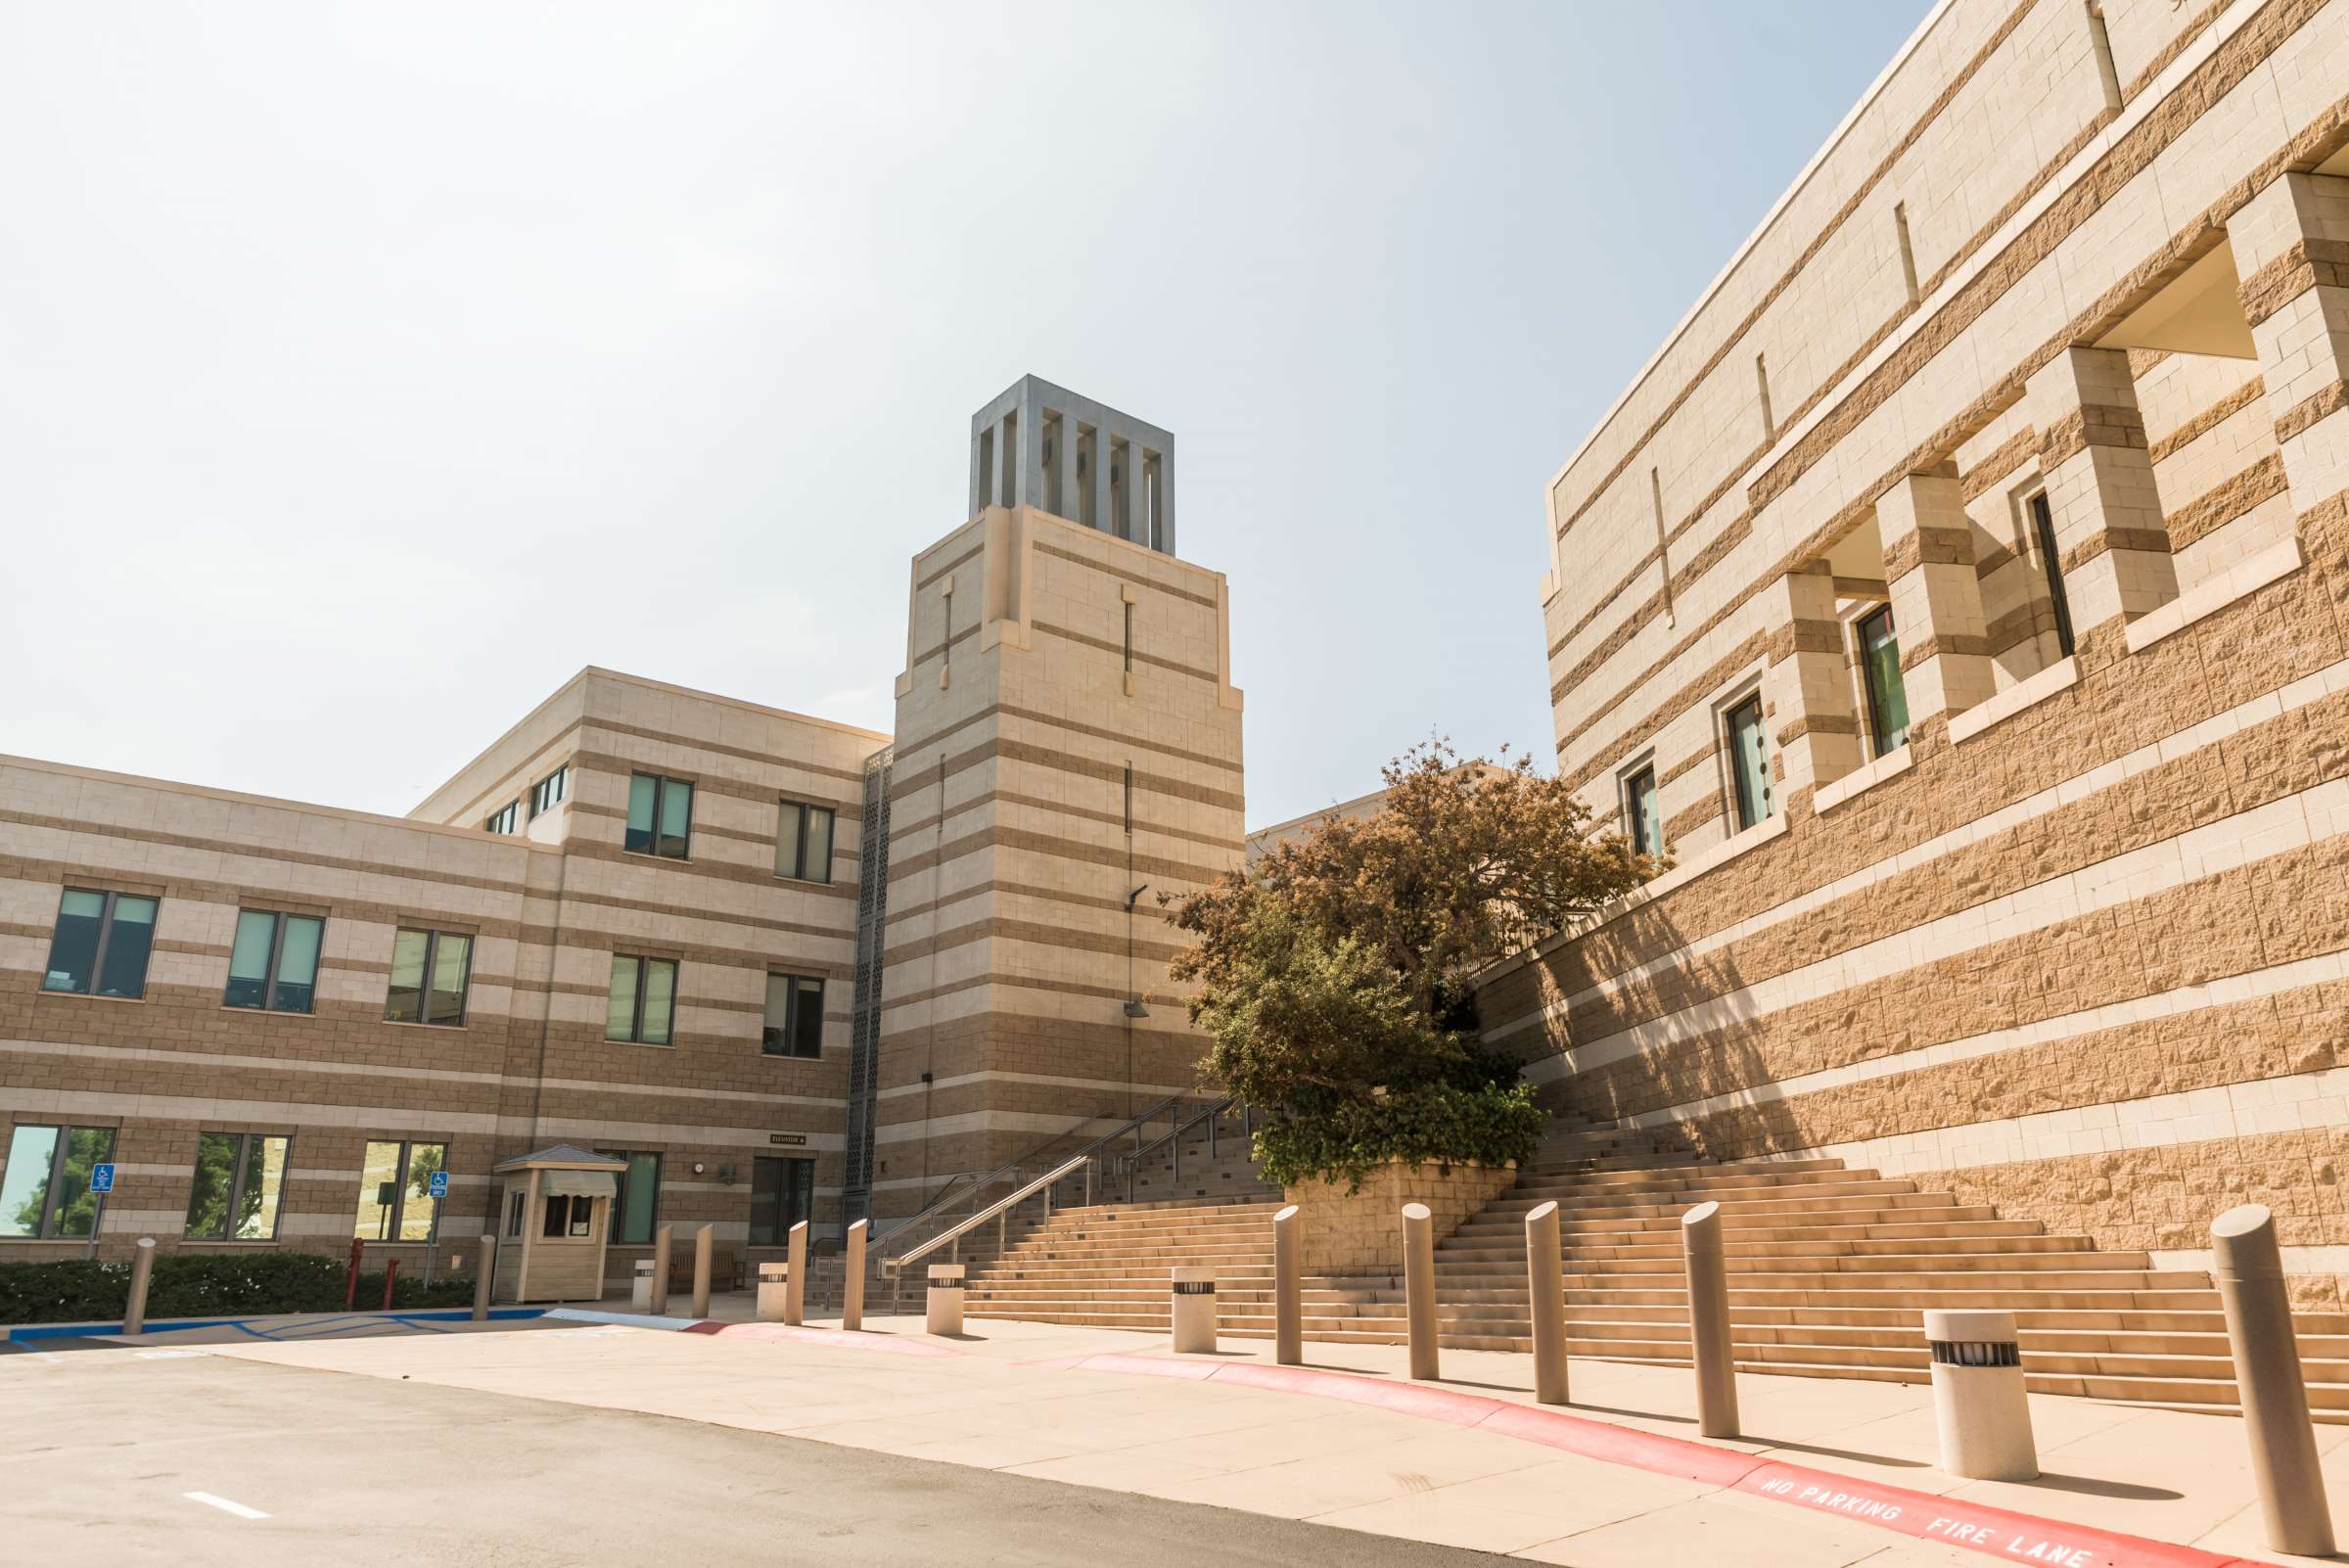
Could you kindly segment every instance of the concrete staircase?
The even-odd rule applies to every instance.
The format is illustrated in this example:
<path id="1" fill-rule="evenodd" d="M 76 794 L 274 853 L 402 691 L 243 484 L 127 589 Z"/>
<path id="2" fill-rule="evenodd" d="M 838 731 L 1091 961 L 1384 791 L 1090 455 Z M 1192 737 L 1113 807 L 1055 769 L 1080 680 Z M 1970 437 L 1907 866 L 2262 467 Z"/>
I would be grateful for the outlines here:
<path id="1" fill-rule="evenodd" d="M 1218 1269 L 1219 1319 L 1222 1332 L 1270 1335 L 1272 1264 L 1271 1216 L 1281 1205 L 1276 1196 L 1216 1202 L 1194 1198 L 1065 1209 L 1014 1238 L 1000 1257 L 969 1263 L 965 1316 L 1166 1331 L 1170 1328 L 1170 1272 L 1175 1266 L 1208 1266 Z"/>

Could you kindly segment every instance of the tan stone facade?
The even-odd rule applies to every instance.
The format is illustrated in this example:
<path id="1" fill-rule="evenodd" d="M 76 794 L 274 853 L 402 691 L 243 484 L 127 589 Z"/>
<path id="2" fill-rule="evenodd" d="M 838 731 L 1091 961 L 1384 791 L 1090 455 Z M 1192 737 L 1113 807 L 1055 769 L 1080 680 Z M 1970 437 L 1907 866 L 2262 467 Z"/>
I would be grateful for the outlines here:
<path id="1" fill-rule="evenodd" d="M 1653 776 L 1675 869 L 1584 931 L 1494 975 L 1482 995 L 1489 1038 L 1522 1052 L 1549 1094 L 1604 1122 L 1675 1131 L 1722 1157 L 1838 1155 L 2117 1246 L 2198 1258 L 2210 1218 L 2239 1196 L 2276 1208 L 2305 1298 L 2333 1301 L 2349 1266 L 2349 1213 L 2336 1174 L 2349 1137 L 2349 21 L 2339 1 L 2196 6 L 1956 0 L 1936 13 L 1550 485 L 1553 571 L 1543 586 L 1559 765 L 1609 827 L 1626 824 L 1627 781 Z M 1771 808 L 1743 826 L 1725 714 L 1753 692 L 1764 702 Z M 1887 607 L 1898 641 L 1870 666 L 1865 627 Z M 1897 668 L 1908 733 L 1882 700 Z"/>

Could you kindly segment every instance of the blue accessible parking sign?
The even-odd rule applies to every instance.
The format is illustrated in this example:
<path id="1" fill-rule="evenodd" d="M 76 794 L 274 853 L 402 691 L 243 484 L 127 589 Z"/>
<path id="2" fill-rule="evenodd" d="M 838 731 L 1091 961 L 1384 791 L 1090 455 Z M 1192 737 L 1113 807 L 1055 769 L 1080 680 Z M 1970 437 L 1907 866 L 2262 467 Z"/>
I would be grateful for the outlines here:
<path id="1" fill-rule="evenodd" d="M 113 1162 L 103 1162 L 92 1165 L 88 1190 L 100 1194 L 110 1193 L 115 1183 L 115 1166 Z"/>
<path id="2" fill-rule="evenodd" d="M 432 1198 L 440 1199 L 446 1196 L 448 1188 L 448 1174 L 444 1171 L 436 1171 L 431 1174 L 429 1180 L 429 1194 Z"/>

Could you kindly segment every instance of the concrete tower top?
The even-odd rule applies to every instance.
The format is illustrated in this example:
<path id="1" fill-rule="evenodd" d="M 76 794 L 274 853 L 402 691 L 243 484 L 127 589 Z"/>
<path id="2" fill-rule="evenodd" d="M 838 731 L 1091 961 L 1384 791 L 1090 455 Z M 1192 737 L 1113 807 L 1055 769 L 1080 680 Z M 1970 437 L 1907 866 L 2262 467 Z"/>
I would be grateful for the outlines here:
<path id="1" fill-rule="evenodd" d="M 1174 553 L 1174 438 L 1171 433 L 1033 376 L 1025 376 L 972 416 L 969 511 L 974 516 L 987 506 L 1029 506 L 1171 555 Z"/>

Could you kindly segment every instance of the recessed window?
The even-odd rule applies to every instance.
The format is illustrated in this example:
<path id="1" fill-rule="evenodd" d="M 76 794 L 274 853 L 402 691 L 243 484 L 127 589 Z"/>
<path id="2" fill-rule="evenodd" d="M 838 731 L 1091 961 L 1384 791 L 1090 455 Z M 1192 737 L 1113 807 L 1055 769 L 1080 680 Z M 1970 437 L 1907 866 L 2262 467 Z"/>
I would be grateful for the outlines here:
<path id="1" fill-rule="evenodd" d="M 1911 730 L 1900 652 L 1890 605 L 1880 606 L 1860 621 L 1856 632 L 1868 708 L 1868 717 L 1875 756 L 1881 757 L 1905 744 Z"/>
<path id="2" fill-rule="evenodd" d="M 687 857 L 694 785 L 687 781 L 641 773 L 632 775 L 624 848 L 631 852 L 681 859 Z"/>
<path id="3" fill-rule="evenodd" d="M 610 1240 L 616 1244 L 646 1244 L 653 1241 L 658 1213 L 662 1156 L 657 1152 L 611 1150 L 597 1151 L 611 1158 L 626 1162 L 626 1170 L 619 1175 L 617 1190 L 613 1200 L 613 1226 Z"/>
<path id="4" fill-rule="evenodd" d="M 322 918 L 244 909 L 239 913 L 223 1003 L 231 1007 L 298 1013 L 313 1012 L 315 986 L 322 940 Z"/>
<path id="5" fill-rule="evenodd" d="M 594 1199 L 585 1195 L 554 1194 L 545 1198 L 545 1213 L 542 1223 L 542 1237 L 578 1239 L 590 1237 Z"/>
<path id="6" fill-rule="evenodd" d="M 805 1159 L 754 1157 L 748 1242 L 754 1246 L 780 1246 L 786 1244 L 791 1228 L 802 1221 L 811 1219 L 814 1162 Z"/>
<path id="7" fill-rule="evenodd" d="M 671 1043 L 678 965 L 674 960 L 616 954 L 613 959 L 608 1002 L 606 1037 L 607 1040 L 663 1044 Z"/>
<path id="8" fill-rule="evenodd" d="M 1662 823 L 1659 792 L 1654 770 L 1651 764 L 1628 776 L 1624 786 L 1624 809 L 1634 847 L 1640 854 L 1660 855 L 1662 848 Z"/>
<path id="9" fill-rule="evenodd" d="M 115 1129 L 107 1128 L 21 1125 L 13 1129 L 5 1168 L 0 1170 L 0 1237 L 50 1239 L 91 1237 L 101 1196 L 89 1190 L 93 1166 L 114 1159 Z"/>
<path id="10" fill-rule="evenodd" d="M 775 874 L 785 877 L 823 883 L 830 882 L 835 811 L 830 807 L 788 801 L 781 802 L 775 855 Z"/>
<path id="11" fill-rule="evenodd" d="M 1761 695 L 1756 693 L 1731 707 L 1724 717 L 1737 820 L 1740 831 L 1754 827 L 1775 811 Z"/>
<path id="12" fill-rule="evenodd" d="M 767 974 L 762 1052 L 766 1054 L 810 1058 L 820 1057 L 825 983 L 819 978 L 773 973 Z"/>
<path id="13" fill-rule="evenodd" d="M 217 1241 L 268 1241 L 276 1238 L 287 1173 L 290 1136 L 283 1134 L 202 1132 L 200 1136 L 184 1233 L 187 1239 Z"/>
<path id="14" fill-rule="evenodd" d="M 69 888 L 64 892 L 41 990 L 120 998 L 140 998 L 143 994 L 158 909 L 156 898 Z"/>
<path id="15" fill-rule="evenodd" d="M 385 1020 L 455 1027 L 464 1022 L 470 975 L 471 936 L 401 927 L 396 933 Z"/>
<path id="16" fill-rule="evenodd" d="M 520 1238 L 524 1232 L 528 1200 L 528 1191 L 519 1189 L 509 1192 L 504 1234 L 508 1238 Z"/>
<path id="17" fill-rule="evenodd" d="M 485 818 L 484 829 L 491 834 L 510 835 L 516 832 L 520 824 L 521 802 L 516 800 Z"/>
<path id="18" fill-rule="evenodd" d="M 429 1241 L 435 1235 L 438 1206 L 431 1196 L 431 1176 L 446 1167 L 445 1143 L 373 1139 L 365 1145 L 353 1236 L 366 1240 L 406 1242 Z"/>
<path id="19" fill-rule="evenodd" d="M 2074 634 L 2055 538 L 2050 506 L 2046 492 L 2042 491 L 2029 498 L 2027 508 L 2050 601 L 2060 658 L 2071 658 L 2075 652 Z"/>
<path id="20" fill-rule="evenodd" d="M 542 814 L 566 799 L 568 783 L 568 764 L 564 764 L 532 787 L 530 798 L 530 810 L 532 817 Z"/>

